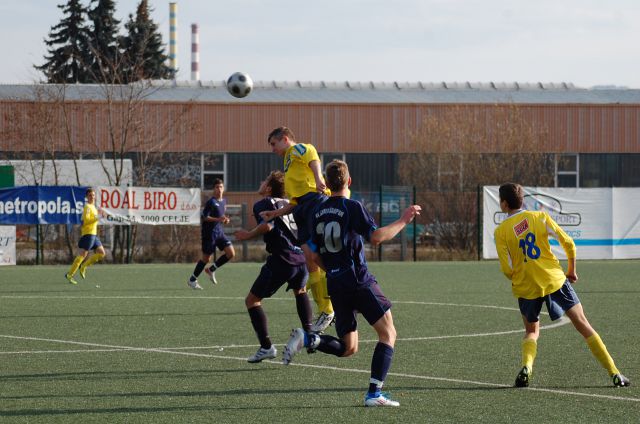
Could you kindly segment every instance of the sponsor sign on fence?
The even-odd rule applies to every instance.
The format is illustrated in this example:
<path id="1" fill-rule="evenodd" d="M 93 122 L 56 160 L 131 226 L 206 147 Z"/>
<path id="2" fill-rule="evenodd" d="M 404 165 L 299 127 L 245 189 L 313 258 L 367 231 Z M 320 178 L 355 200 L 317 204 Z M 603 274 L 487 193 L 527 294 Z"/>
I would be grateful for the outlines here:
<path id="1" fill-rule="evenodd" d="M 621 259 L 640 258 L 640 188 L 553 188 L 525 187 L 525 209 L 546 211 L 576 243 L 578 259 Z M 507 216 L 500 211 L 498 186 L 486 186 L 483 190 L 483 257 L 488 260 L 497 258 L 494 236 L 495 229 Z M 564 251 L 555 239 L 550 239 L 552 249 L 558 258 L 566 259 Z"/>
<path id="2" fill-rule="evenodd" d="M 201 189 L 175 188 L 122 187 L 96 187 L 96 206 L 103 212 L 100 223 L 116 225 L 142 224 L 157 225 L 200 225 Z M 86 187 L 60 186 L 27 186 L 11 188 L 0 189 L 0 225 L 33 224 L 80 224 L 85 200 Z"/>
<path id="3" fill-rule="evenodd" d="M 0 266 L 9 265 L 16 265 L 16 226 L 0 226 Z"/>
<path id="4" fill-rule="evenodd" d="M 20 187 L 0 189 L 0 225 L 33 224 L 80 224 L 84 203 L 85 187 L 57 186 L 25 186 Z"/>
<path id="5" fill-rule="evenodd" d="M 102 224 L 126 225 L 133 224 L 164 225 L 200 225 L 201 189 L 175 188 L 123 187 L 96 187 L 96 205 L 105 213 L 101 220 Z"/>

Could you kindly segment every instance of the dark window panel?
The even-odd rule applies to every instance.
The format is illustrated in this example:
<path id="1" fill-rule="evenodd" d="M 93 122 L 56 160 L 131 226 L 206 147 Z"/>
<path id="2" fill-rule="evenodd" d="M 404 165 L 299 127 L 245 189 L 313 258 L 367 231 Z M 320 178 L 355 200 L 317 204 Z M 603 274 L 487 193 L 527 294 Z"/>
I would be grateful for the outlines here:
<path id="1" fill-rule="evenodd" d="M 575 175 L 570 175 L 572 174 L 566 175 L 567 174 L 563 175 L 558 175 L 558 187 L 577 187 L 577 176 Z"/>
<path id="2" fill-rule="evenodd" d="M 227 156 L 227 180 L 225 183 L 225 189 L 231 191 L 254 192 L 258 190 L 261 181 L 273 170 L 283 170 L 283 158 L 272 153 L 229 153 Z"/>

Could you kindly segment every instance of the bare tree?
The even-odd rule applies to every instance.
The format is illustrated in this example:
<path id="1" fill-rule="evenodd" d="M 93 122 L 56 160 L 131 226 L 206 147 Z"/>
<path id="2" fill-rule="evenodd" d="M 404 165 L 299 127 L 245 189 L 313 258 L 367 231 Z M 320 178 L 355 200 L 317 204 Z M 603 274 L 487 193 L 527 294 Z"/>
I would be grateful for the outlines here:
<path id="1" fill-rule="evenodd" d="M 127 184 L 125 160 L 130 159 L 136 163 L 136 185 L 144 186 L 151 183 L 148 176 L 153 165 L 158 166 L 157 159 L 170 143 L 180 139 L 184 133 L 196 130 L 199 124 L 191 115 L 192 103 L 164 103 L 153 100 L 153 96 L 161 90 L 167 89 L 172 82 L 144 80 L 128 84 L 118 84 L 118 68 L 124 66 L 124 61 L 104 59 L 100 68 L 111 81 L 92 85 L 34 84 L 29 95 L 17 99 L 5 114 L 5 121 L 11 124 L 3 128 L 6 138 L 23 146 L 31 146 L 35 154 L 30 157 L 35 181 L 42 182 L 43 160 L 51 161 L 55 169 L 59 157 L 71 158 L 74 164 L 76 184 L 81 184 L 77 161 L 86 154 L 99 160 L 109 185 L 120 186 Z M 126 227 L 117 226 L 114 231 L 112 255 L 115 262 L 124 262 L 128 251 Z M 135 248 L 137 229 L 134 225 L 131 236 L 131 246 Z M 73 247 L 67 231 L 69 256 L 73 256 Z M 107 65 L 117 68 L 109 71 Z M 132 66 L 130 60 L 126 66 Z"/>
<path id="2" fill-rule="evenodd" d="M 529 185 L 547 185 L 553 183 L 553 157 L 539 152 L 550 151 L 548 131 L 533 124 L 532 120 L 522 108 L 516 105 L 474 106 L 444 106 L 426 116 L 418 130 L 410 135 L 412 153 L 401 157 L 401 178 L 405 183 L 415 185 L 422 196 L 421 201 L 427 206 L 425 214 L 431 222 L 427 227 L 441 246 L 449 250 L 473 253 L 477 248 L 477 188 L 484 185 L 495 185 L 507 181 L 515 181 Z"/>

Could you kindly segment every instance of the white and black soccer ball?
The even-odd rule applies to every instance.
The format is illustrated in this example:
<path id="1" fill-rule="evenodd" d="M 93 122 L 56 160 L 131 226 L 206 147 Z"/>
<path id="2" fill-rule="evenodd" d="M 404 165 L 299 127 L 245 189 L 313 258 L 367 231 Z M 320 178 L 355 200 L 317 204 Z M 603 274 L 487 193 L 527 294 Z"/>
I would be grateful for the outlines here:
<path id="1" fill-rule="evenodd" d="M 235 97 L 239 98 L 243 98 L 250 94 L 253 88 L 253 82 L 251 78 L 248 74 L 241 72 L 235 72 L 228 78 L 227 83 L 227 89 L 230 94 Z"/>

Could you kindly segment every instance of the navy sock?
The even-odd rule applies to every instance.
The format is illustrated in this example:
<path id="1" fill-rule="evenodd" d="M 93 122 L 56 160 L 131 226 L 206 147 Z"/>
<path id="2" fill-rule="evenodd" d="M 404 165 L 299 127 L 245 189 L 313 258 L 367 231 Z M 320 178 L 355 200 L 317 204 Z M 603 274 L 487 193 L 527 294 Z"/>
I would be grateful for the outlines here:
<path id="1" fill-rule="evenodd" d="M 295 296 L 297 312 L 301 322 L 303 330 L 306 332 L 310 332 L 312 317 L 312 310 L 308 295 L 304 292 Z"/>
<path id="2" fill-rule="evenodd" d="M 378 342 L 375 348 L 372 359 L 371 368 L 371 378 L 369 388 L 369 393 L 376 393 L 380 390 L 390 368 L 394 352 L 394 349 L 390 346 L 382 342 Z"/>
<path id="3" fill-rule="evenodd" d="M 206 263 L 201 260 L 199 260 L 194 269 L 193 276 L 192 274 L 191 281 L 195 281 L 200 274 L 203 270 L 206 265 Z"/>
<path id="4" fill-rule="evenodd" d="M 321 352 L 334 355 L 340 357 L 343 355 L 346 350 L 346 347 L 343 341 L 335 337 L 328 335 L 314 335 L 320 338 L 320 342 L 316 349 Z"/>
<path id="5" fill-rule="evenodd" d="M 261 347 L 265 349 L 269 349 L 272 345 L 272 343 L 268 334 L 267 319 L 266 315 L 263 310 L 262 306 L 256 306 L 248 310 L 252 325 L 260 343 Z"/>
<path id="6" fill-rule="evenodd" d="M 228 258 L 225 253 L 216 260 L 211 268 L 210 267 L 211 271 L 215 271 L 216 270 L 228 262 L 229 259 Z"/>

